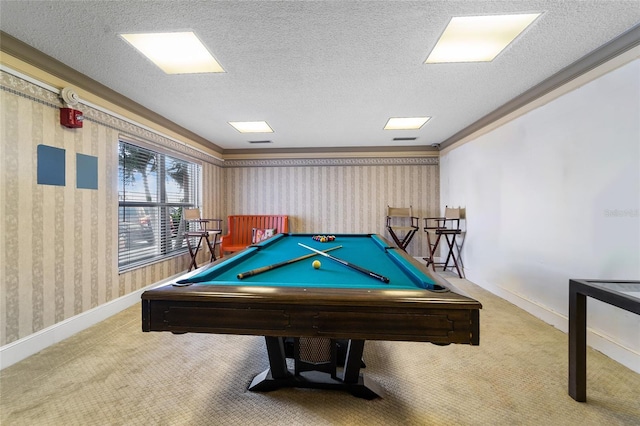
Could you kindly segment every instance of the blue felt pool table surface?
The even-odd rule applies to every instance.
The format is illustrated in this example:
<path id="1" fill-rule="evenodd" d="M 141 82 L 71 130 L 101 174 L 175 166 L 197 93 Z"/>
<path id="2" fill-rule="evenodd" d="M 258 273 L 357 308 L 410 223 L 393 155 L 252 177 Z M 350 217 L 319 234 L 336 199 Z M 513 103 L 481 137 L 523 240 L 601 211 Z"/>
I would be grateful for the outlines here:
<path id="1" fill-rule="evenodd" d="M 433 280 L 411 261 L 406 253 L 390 245 L 388 241 L 376 234 L 360 234 L 336 235 L 336 240 L 329 242 L 320 242 L 313 239 L 311 234 L 280 234 L 253 246 L 237 255 L 222 261 L 181 281 L 202 285 L 233 285 L 320 288 L 404 290 L 416 290 L 421 289 L 432 290 L 440 288 Z M 298 243 L 320 250 L 341 246 L 328 254 L 381 275 L 390 279 L 387 283 L 318 254 L 306 259 L 289 264 L 252 276 L 239 279 L 237 275 L 261 267 L 275 264 L 313 253 Z M 320 260 L 321 267 L 315 270 L 312 265 L 314 260 Z"/>

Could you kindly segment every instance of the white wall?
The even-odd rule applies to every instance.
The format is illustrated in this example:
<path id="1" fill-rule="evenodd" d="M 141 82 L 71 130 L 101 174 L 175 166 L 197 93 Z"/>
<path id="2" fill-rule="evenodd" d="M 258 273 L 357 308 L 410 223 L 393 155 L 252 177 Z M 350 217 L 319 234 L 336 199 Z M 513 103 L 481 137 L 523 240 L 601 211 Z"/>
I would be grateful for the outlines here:
<path id="1" fill-rule="evenodd" d="M 467 235 L 462 255 L 467 278 L 514 303 L 564 331 L 568 329 L 568 282 L 569 278 L 640 279 L 640 59 L 636 59 L 614 70 L 444 154 L 441 159 L 441 205 L 467 207 Z M 640 317 L 589 298 L 588 307 L 589 344 L 634 370 L 640 373 Z"/>

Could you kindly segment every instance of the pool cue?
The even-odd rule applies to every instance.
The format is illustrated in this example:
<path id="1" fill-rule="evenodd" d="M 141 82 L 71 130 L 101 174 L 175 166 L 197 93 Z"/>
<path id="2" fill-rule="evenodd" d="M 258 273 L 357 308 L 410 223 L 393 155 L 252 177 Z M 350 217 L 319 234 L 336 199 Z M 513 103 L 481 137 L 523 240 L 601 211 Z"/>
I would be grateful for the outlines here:
<path id="1" fill-rule="evenodd" d="M 250 271 L 241 273 L 237 275 L 237 279 L 241 279 L 259 274 L 263 272 L 267 271 L 283 266 L 303 260 L 311 257 L 316 255 L 316 253 L 306 255 L 302 256 L 292 259 L 271 265 L 269 265 L 254 269 Z M 340 245 L 335 247 L 324 250 L 323 252 L 331 251 L 343 247 Z"/>
<path id="2" fill-rule="evenodd" d="M 301 246 L 337 262 L 343 265 L 356 270 L 373 278 L 378 279 L 385 283 L 389 283 L 389 279 L 386 277 L 351 263 L 315 249 L 300 243 L 297 244 Z"/>

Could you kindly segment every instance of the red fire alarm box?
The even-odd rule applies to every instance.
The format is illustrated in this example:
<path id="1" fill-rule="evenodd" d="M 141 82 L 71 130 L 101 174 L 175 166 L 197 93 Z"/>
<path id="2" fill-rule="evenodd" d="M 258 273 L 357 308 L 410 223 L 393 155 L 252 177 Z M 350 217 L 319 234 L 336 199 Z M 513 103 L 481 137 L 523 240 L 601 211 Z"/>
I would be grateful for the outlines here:
<path id="1" fill-rule="evenodd" d="M 77 110 L 70 108 L 60 108 L 60 123 L 64 126 L 70 128 L 82 128 L 83 124 L 83 115 L 82 111 Z"/>

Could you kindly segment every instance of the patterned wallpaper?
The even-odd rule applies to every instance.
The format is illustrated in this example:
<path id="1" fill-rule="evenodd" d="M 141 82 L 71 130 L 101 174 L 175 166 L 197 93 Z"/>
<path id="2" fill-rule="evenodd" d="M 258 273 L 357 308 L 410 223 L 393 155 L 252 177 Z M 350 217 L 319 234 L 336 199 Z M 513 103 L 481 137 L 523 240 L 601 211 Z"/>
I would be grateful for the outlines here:
<path id="1" fill-rule="evenodd" d="M 413 214 L 421 218 L 438 214 L 439 207 L 439 168 L 436 158 L 406 159 L 391 159 L 325 160 L 322 165 L 316 165 L 317 160 L 287 160 L 288 166 L 279 166 L 279 161 L 261 161 L 262 166 L 236 166 L 234 161 L 225 162 L 224 185 L 224 201 L 228 214 L 286 214 L 290 216 L 290 227 L 293 232 L 308 233 L 379 233 L 391 239 L 385 227 L 387 205 L 394 207 L 413 206 Z M 426 254 L 426 239 L 423 232 L 417 232 L 407 251 L 414 256 Z"/>
<path id="2" fill-rule="evenodd" d="M 59 124 L 59 101 L 56 94 L 4 72 L 0 72 L 0 285 L 0 346 L 12 342 L 83 312 L 182 271 L 189 267 L 187 255 L 119 274 L 117 263 L 117 153 L 118 135 L 124 134 L 165 146 L 202 161 L 206 192 L 204 214 L 222 216 L 221 203 L 222 162 L 197 151 L 105 113 L 81 105 L 85 118 L 83 129 L 66 129 Z M 65 149 L 66 186 L 37 185 L 37 148 L 39 144 Z M 98 190 L 76 189 L 76 153 L 98 157 Z"/>
<path id="3" fill-rule="evenodd" d="M 85 118 L 83 129 L 67 129 L 59 125 L 59 101 L 56 94 L 4 72 L 0 72 L 0 347 L 119 297 L 185 270 L 188 266 L 187 255 L 119 274 L 117 264 L 117 151 L 118 135 L 123 134 L 167 147 L 199 160 L 203 165 L 203 217 L 226 218 L 230 214 L 289 214 L 293 232 L 354 233 L 377 232 L 389 237 L 385 229 L 386 206 L 413 206 L 415 215 L 422 217 L 437 214 L 439 203 L 439 168 L 437 158 L 386 158 L 267 160 L 232 160 L 225 163 L 206 154 L 98 110 L 82 105 Z M 37 185 L 36 148 L 40 144 L 66 149 L 66 186 Z M 75 159 L 77 153 L 98 157 L 98 190 L 76 189 L 75 184 Z M 424 234 L 419 231 L 408 249 L 416 257 L 427 252 Z"/>

